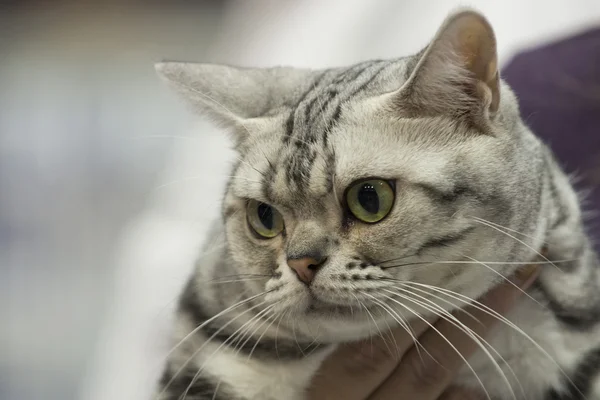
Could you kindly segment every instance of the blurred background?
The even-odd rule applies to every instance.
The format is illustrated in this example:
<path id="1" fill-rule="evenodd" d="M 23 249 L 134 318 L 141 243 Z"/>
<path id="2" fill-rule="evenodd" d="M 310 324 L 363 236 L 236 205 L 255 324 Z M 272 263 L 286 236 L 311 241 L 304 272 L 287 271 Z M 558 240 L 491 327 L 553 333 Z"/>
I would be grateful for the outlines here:
<path id="1" fill-rule="evenodd" d="M 189 271 L 210 220 L 218 215 L 218 203 L 231 155 L 227 141 L 216 128 L 188 113 L 156 77 L 152 63 L 165 59 L 220 62 L 256 66 L 284 64 L 313 67 L 334 66 L 376 57 L 395 57 L 417 51 L 427 43 L 445 16 L 458 5 L 472 5 L 484 11 L 496 29 L 501 62 L 505 63 L 519 51 L 600 26 L 600 2 L 594 0 L 489 2 L 384 0 L 232 1 L 218 0 L 89 1 L 84 0 L 41 2 L 12 0 L 0 2 L 0 322 L 0 400 L 137 399 L 147 399 L 159 369 L 174 298 Z"/>

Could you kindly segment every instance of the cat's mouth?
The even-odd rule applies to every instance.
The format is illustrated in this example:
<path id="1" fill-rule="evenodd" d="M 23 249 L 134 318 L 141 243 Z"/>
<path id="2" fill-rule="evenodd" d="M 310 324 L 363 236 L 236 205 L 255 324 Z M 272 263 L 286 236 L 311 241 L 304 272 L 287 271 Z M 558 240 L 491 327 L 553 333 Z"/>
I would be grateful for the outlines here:
<path id="1" fill-rule="evenodd" d="M 346 305 L 342 305 L 331 303 L 320 301 L 322 300 L 313 299 L 307 308 L 306 311 L 307 314 L 325 314 L 329 315 L 333 314 L 340 315 L 349 315 L 354 312 L 353 308 Z"/>
<path id="2" fill-rule="evenodd" d="M 345 304 L 335 303 L 323 300 L 318 297 L 312 292 L 310 302 L 306 310 L 306 314 L 317 314 L 334 315 L 343 316 L 348 315 L 360 314 L 361 310 L 357 304 L 343 303 Z"/>

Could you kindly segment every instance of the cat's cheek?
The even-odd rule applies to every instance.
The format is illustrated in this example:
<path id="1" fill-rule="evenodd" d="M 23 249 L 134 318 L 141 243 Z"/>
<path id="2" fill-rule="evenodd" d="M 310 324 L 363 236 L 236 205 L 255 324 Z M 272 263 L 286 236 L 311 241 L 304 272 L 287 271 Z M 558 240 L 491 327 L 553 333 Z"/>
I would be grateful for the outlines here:
<path id="1" fill-rule="evenodd" d="M 273 274 L 277 269 L 278 265 L 277 261 L 281 246 L 281 238 L 277 237 L 268 241 L 260 242 L 256 239 L 249 237 L 249 233 L 239 227 L 240 226 L 228 227 L 228 237 L 231 250 L 231 255 L 236 263 L 245 270 L 240 273 Z"/>
<path id="2" fill-rule="evenodd" d="M 395 221 L 389 220 L 377 225 L 367 225 L 357 226 L 352 231 L 348 233 L 347 240 L 350 245 L 354 250 L 355 254 L 358 254 L 367 259 L 375 261 L 387 260 L 405 255 L 405 250 L 410 247 L 410 243 L 406 243 L 402 236 L 398 235 Z"/>

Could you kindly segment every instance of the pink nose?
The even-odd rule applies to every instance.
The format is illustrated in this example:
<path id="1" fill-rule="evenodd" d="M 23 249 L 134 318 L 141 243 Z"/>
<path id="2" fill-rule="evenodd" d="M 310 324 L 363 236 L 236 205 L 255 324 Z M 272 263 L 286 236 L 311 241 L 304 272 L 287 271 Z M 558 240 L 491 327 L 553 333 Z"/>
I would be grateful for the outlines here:
<path id="1" fill-rule="evenodd" d="M 322 264 L 325 260 L 324 258 L 319 260 L 312 257 L 301 257 L 303 258 L 289 259 L 287 261 L 288 265 L 296 274 L 298 278 L 307 285 L 310 285 L 315 276 L 317 271 Z"/>

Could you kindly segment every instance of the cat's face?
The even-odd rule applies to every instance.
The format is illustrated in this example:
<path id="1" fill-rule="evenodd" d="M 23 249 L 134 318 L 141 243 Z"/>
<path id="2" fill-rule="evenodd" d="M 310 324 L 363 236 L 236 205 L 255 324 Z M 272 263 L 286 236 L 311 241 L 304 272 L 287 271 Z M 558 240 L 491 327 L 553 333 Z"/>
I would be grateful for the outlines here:
<path id="1" fill-rule="evenodd" d="M 520 187 L 526 180 L 526 168 L 522 167 L 520 124 L 513 96 L 498 81 L 493 34 L 486 21 L 471 12 L 449 18 L 425 53 L 402 60 L 365 63 L 353 67 L 315 72 L 286 69 L 243 70 L 211 65 L 162 64 L 163 73 L 195 104 L 210 109 L 237 131 L 238 161 L 224 200 L 224 217 L 230 252 L 241 274 L 263 275 L 246 283 L 255 294 L 267 291 L 264 298 L 277 314 L 286 314 L 308 330 L 315 329 L 332 340 L 358 337 L 369 332 L 373 320 L 390 320 L 416 312 L 426 316 L 440 307 L 448 309 L 453 301 L 443 289 L 474 298 L 514 270 L 515 266 L 496 262 L 519 260 L 530 253 L 516 250 L 511 236 L 500 233 L 494 224 L 510 225 L 516 209 L 521 210 L 531 190 Z M 521 226 L 507 227 L 535 234 L 536 210 L 525 210 Z"/>

